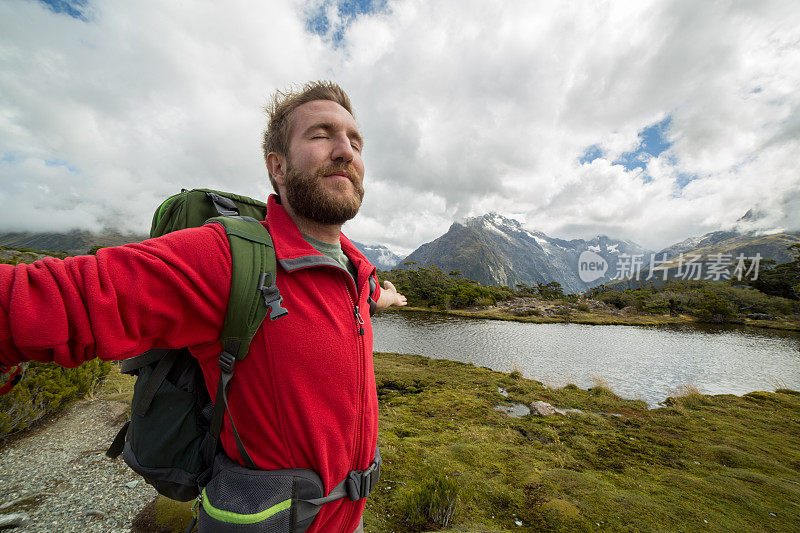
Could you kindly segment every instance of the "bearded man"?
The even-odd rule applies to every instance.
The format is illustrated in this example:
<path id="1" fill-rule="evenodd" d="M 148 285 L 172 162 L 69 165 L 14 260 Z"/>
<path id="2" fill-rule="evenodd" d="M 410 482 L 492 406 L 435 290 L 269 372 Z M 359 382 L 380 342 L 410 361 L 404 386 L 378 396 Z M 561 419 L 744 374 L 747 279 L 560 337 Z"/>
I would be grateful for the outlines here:
<path id="1" fill-rule="evenodd" d="M 239 362 L 228 401 L 229 411 L 249 458 L 241 456 L 226 417 L 220 439 L 225 454 L 236 463 L 260 470 L 309 469 L 319 474 L 327 495 L 352 473 L 368 469 L 376 457 L 378 410 L 372 355 L 371 313 L 391 305 L 405 305 L 405 300 L 389 282 L 378 288 L 375 269 L 341 232 L 342 225 L 358 213 L 364 194 L 363 140 L 355 122 L 349 98 L 341 88 L 331 82 L 313 82 L 298 91 L 277 92 L 268 110 L 269 120 L 263 142 L 264 157 L 275 194 L 268 198 L 265 225 L 272 236 L 278 267 L 276 282 L 288 314 L 279 320 L 265 320 L 253 338 L 247 357 Z M 96 255 L 38 261 L 32 265 L 0 265 L 0 367 L 28 360 L 51 361 L 71 367 L 93 357 L 124 359 L 157 347 L 187 347 L 200 364 L 212 399 L 219 379 L 219 336 L 226 311 L 232 270 L 230 249 L 224 229 L 217 223 L 175 232 L 137 244 L 101 249 Z M 362 529 L 365 494 L 324 503 L 307 531 L 351 533 Z M 242 488 L 241 498 L 247 498 L 247 487 Z"/>

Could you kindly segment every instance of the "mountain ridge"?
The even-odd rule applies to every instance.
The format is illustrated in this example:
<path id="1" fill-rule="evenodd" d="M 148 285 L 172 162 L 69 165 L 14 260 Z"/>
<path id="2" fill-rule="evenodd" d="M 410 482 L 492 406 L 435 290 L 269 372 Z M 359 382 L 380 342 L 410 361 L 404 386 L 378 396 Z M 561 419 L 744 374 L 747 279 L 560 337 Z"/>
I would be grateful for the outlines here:
<path id="1" fill-rule="evenodd" d="M 94 246 L 116 246 L 146 240 L 150 236 L 143 234 L 125 234 L 115 230 L 106 230 L 99 232 L 92 232 L 81 230 L 72 230 L 68 232 L 18 232 L 0 233 L 0 246 L 16 248 L 24 248 L 42 251 L 65 252 L 71 255 L 87 254 Z"/>
<path id="2" fill-rule="evenodd" d="M 557 281 L 568 292 L 581 292 L 608 279 L 608 274 L 586 283 L 579 276 L 578 263 L 582 251 L 592 250 L 606 261 L 613 260 L 619 253 L 648 253 L 646 249 L 633 242 L 599 235 L 589 240 L 577 239 L 567 240 L 548 236 L 544 232 L 528 230 L 518 221 L 493 212 L 477 217 L 472 217 L 453 223 L 445 234 L 434 240 L 421 246 L 406 258 L 399 267 L 407 267 L 405 263 L 412 261 L 421 266 L 435 265 L 446 272 L 459 270 L 466 278 L 490 285 L 506 285 L 512 287 Z"/>

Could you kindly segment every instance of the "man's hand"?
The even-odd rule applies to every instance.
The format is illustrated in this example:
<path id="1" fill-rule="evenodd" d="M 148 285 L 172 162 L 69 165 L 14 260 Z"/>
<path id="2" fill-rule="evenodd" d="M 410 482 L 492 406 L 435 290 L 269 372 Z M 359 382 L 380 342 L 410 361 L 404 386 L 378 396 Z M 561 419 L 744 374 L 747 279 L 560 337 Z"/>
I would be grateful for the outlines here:
<path id="1" fill-rule="evenodd" d="M 407 305 L 407 300 L 405 296 L 397 292 L 395 286 L 389 281 L 385 279 L 381 293 L 377 303 L 377 310 L 381 310 L 391 306 L 397 306 L 399 307 Z"/>

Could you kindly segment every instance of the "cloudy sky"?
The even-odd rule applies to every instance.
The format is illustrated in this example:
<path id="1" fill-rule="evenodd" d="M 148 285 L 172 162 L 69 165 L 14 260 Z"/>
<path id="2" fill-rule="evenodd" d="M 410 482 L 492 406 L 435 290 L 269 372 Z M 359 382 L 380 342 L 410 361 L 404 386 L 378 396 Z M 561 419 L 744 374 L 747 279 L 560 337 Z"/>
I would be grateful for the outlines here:
<path id="1" fill-rule="evenodd" d="M 7 0 L 0 2 L 0 231 L 119 228 L 144 233 L 160 200 L 182 188 L 211 187 L 264 198 L 269 187 L 260 149 L 264 105 L 272 91 L 312 79 L 334 79 L 350 93 L 365 140 L 367 194 L 361 214 L 344 228 L 351 237 L 406 253 L 444 233 L 454 220 L 495 211 L 559 238 L 586 238 L 602 233 L 657 249 L 685 238 L 732 226 L 751 207 L 760 214 L 751 229 L 800 230 L 800 3 L 795 0 L 712 1 L 676 0 L 499 2 L 490 0 L 282 1 L 179 2 L 175 1 Z"/>

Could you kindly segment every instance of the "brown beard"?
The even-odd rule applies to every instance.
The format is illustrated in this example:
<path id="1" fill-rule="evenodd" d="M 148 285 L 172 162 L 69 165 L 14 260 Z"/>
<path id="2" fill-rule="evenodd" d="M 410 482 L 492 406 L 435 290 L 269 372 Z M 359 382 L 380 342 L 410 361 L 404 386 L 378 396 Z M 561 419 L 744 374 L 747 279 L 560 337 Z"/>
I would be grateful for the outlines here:
<path id="1" fill-rule="evenodd" d="M 361 181 L 361 177 L 352 164 L 332 164 L 317 169 L 314 173 L 299 171 L 291 167 L 287 170 L 286 179 L 286 200 L 296 214 L 308 219 L 319 223 L 340 225 L 353 218 L 357 214 L 364 196 L 364 191 Z M 345 198 L 328 194 L 322 186 L 321 181 L 328 175 L 339 171 L 347 171 L 354 191 Z M 338 189 L 343 190 L 348 186 L 343 182 L 337 182 Z"/>

